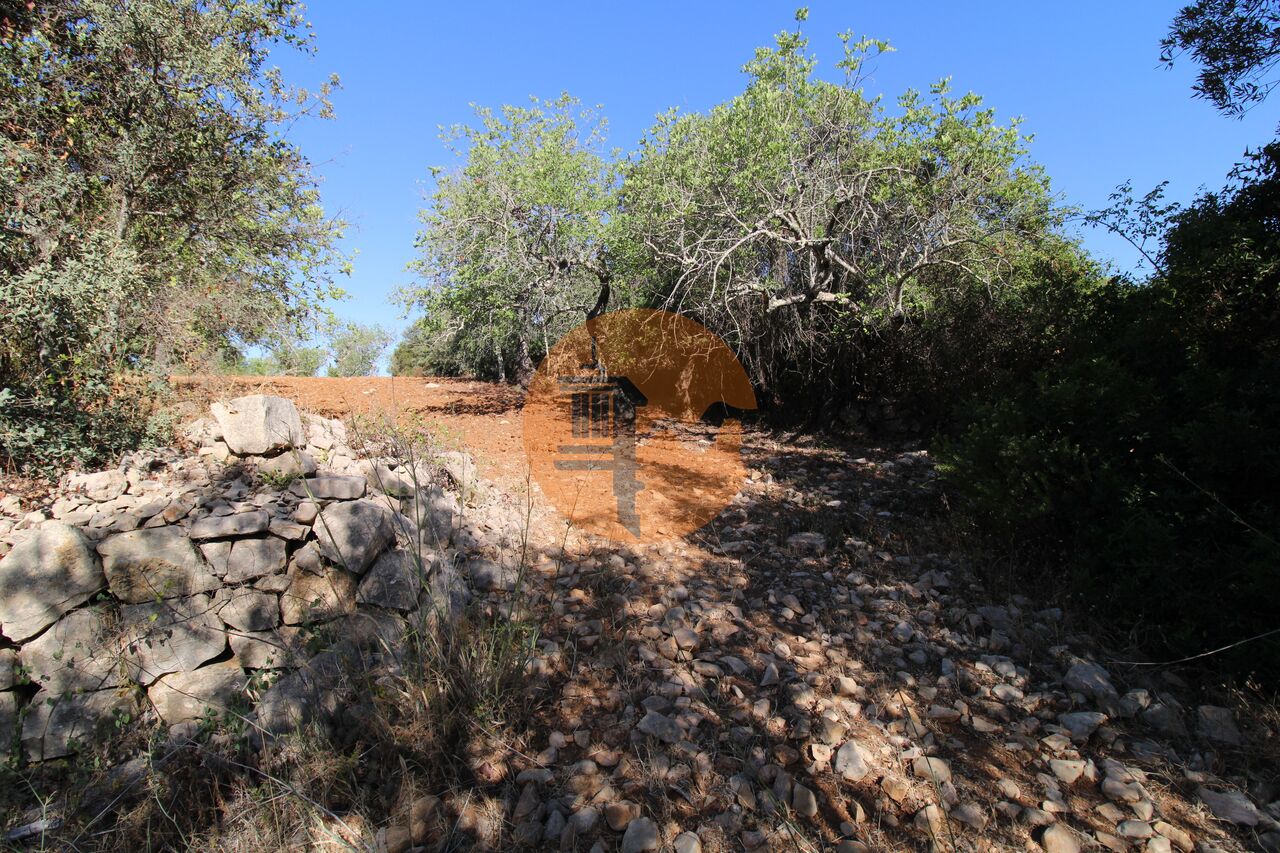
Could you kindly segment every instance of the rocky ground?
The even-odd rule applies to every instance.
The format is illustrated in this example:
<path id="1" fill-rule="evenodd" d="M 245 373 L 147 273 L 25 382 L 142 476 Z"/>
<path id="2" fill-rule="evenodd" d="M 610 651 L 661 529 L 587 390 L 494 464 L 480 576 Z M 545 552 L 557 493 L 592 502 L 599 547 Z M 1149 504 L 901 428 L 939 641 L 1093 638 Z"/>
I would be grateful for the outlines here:
<path id="1" fill-rule="evenodd" d="M 488 711 L 452 734 L 463 771 L 424 790 L 390 794 L 385 815 L 320 801 L 328 833 L 302 829 L 291 836 L 299 848 L 647 850 L 1280 850 L 1275 731 L 1197 698 L 1168 670 L 1115 665 L 1069 613 L 993 587 L 938 534 L 944 506 L 927 451 L 782 443 L 758 430 L 747 435 L 748 483 L 719 519 L 688 540 L 630 548 L 580 535 L 544 505 L 507 449 L 519 423 L 504 405 L 458 412 L 488 419 L 487 431 L 457 430 L 476 458 L 438 452 L 414 461 L 384 444 L 357 449 L 342 423 L 301 418 L 289 452 L 270 444 L 283 430 L 257 429 L 266 446 L 230 439 L 227 418 L 206 419 L 191 429 L 192 451 L 139 455 L 112 472 L 67 478 L 42 508 L 3 501 L 0 622 L 18 677 L 0 681 L 0 726 L 16 726 L 16 774 L 79 749 L 79 728 L 127 713 L 179 745 L 211 737 L 200 714 L 229 709 L 247 722 L 234 736 L 247 756 L 270 751 L 300 725 L 319 726 L 337 749 L 372 752 L 371 694 L 403 675 L 406 635 L 445 631 L 464 612 L 529 626 L 534 653 L 523 667 L 512 708 Z M 27 808 L 7 828 L 15 845 L 41 842 L 71 815 Z M 127 761 L 112 768 L 113 791 L 142 777 Z M 51 553 L 66 570 L 48 578 Z M 99 656 L 108 635 L 120 654 Z"/>

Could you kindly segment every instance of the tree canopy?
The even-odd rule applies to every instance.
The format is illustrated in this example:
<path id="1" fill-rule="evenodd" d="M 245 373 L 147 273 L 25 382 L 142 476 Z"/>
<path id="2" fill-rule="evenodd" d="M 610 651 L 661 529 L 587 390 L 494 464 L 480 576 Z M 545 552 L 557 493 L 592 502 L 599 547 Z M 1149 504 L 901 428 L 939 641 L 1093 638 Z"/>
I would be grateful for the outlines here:
<path id="1" fill-rule="evenodd" d="M 310 51 L 310 36 L 298 3 L 287 0 L 143 0 L 121 4 L 100 0 L 0 4 L 0 386 L 8 390 L 7 418 L 54 417 L 68 398 L 106 381 L 121 367 L 194 365 L 231 343 L 257 341 L 279 325 L 306 326 L 322 300 L 338 294 L 332 276 L 343 265 L 335 247 L 343 225 L 324 214 L 309 161 L 284 135 L 288 124 L 303 115 L 328 116 L 331 81 L 313 95 L 289 85 L 266 61 L 275 45 Z M 14 455 L 18 433 L 40 425 L 10 420 L 0 453 Z M 92 409 L 88 399 L 72 408 Z"/>

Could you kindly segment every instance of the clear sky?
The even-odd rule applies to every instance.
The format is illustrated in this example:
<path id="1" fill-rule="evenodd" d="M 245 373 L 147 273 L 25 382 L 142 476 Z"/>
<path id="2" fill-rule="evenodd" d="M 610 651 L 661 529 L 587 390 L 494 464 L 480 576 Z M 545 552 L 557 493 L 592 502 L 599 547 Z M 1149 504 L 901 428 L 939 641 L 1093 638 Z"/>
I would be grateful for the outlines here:
<path id="1" fill-rule="evenodd" d="M 739 68 L 780 29 L 793 28 L 796 2 L 500 3 L 339 2 L 315 0 L 307 7 L 319 48 L 315 58 L 281 53 L 276 61 L 295 84 L 314 85 L 330 73 L 339 73 L 344 87 L 334 96 L 337 119 L 300 124 L 290 135 L 319 167 L 325 206 L 352 222 L 346 248 L 358 250 L 353 277 L 343 282 L 352 297 L 335 308 L 345 318 L 402 329 L 407 323 L 387 296 L 409 281 L 417 214 L 431 188 L 429 166 L 453 163 L 437 137 L 437 126 L 470 120 L 470 103 L 494 106 L 570 92 L 589 104 L 600 104 L 610 121 L 610 144 L 630 151 L 657 113 L 671 106 L 697 112 L 739 94 L 746 82 Z M 1159 41 L 1182 3 L 1130 0 L 1060 2 L 812 1 L 805 29 L 822 75 L 838 80 L 839 31 L 888 39 L 897 51 L 879 58 L 866 90 L 894 99 L 906 88 L 925 89 L 940 77 L 951 76 L 955 90 L 977 92 L 1004 118 L 1023 116 L 1025 131 L 1035 134 L 1030 156 L 1044 165 L 1062 202 L 1090 209 L 1105 207 L 1112 188 L 1129 178 L 1141 192 L 1169 179 L 1171 198 L 1186 201 L 1201 188 L 1218 188 L 1243 151 L 1271 140 L 1276 126 L 1276 98 L 1239 120 L 1227 119 L 1190 94 L 1195 67 L 1185 59 L 1170 71 L 1158 63 Z M 1086 244 L 1095 255 L 1131 269 L 1136 257 L 1115 237 L 1086 230 Z"/>

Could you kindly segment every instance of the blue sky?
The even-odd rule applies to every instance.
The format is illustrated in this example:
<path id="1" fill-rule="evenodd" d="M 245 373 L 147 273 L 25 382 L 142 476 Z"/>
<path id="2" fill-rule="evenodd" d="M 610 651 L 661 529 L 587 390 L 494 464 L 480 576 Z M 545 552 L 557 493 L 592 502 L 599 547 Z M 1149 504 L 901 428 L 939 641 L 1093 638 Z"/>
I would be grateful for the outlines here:
<path id="1" fill-rule="evenodd" d="M 342 282 L 352 297 L 335 308 L 342 317 L 401 330 L 408 322 L 387 299 L 397 286 L 409 283 L 417 214 L 431 188 L 429 166 L 453 163 L 437 136 L 437 126 L 470 120 L 470 102 L 493 106 L 570 92 L 589 104 L 601 104 L 610 124 L 610 144 L 630 151 L 656 114 L 672 106 L 695 112 L 735 96 L 746 83 L 739 67 L 779 30 L 793 27 L 796 2 L 504 3 L 358 3 L 317 0 L 307 6 L 319 49 L 315 57 L 280 53 L 276 59 L 289 80 L 311 87 L 335 71 L 344 85 L 335 95 L 336 120 L 303 122 L 289 135 L 318 166 L 326 208 L 353 223 L 345 247 L 357 251 L 354 276 Z M 1271 140 L 1276 126 L 1275 98 L 1239 121 L 1223 117 L 1190 93 L 1195 67 L 1186 59 L 1170 71 L 1158 63 L 1158 44 L 1181 3 L 1079 0 L 1071 3 L 985 2 L 860 2 L 811 2 L 805 29 L 822 75 L 838 80 L 839 32 L 846 30 L 889 40 L 897 51 L 878 59 L 866 88 L 891 100 L 907 88 L 922 88 L 947 75 L 957 91 L 974 90 L 1004 118 L 1022 116 L 1025 131 L 1035 134 L 1030 156 L 1044 165 L 1061 200 L 1085 208 L 1102 208 L 1114 186 L 1129 178 L 1141 192 L 1169 179 L 1172 199 L 1189 200 L 1200 187 L 1217 188 L 1245 148 Z M 1117 238 L 1086 230 L 1086 244 L 1096 255 L 1129 269 L 1136 258 Z"/>

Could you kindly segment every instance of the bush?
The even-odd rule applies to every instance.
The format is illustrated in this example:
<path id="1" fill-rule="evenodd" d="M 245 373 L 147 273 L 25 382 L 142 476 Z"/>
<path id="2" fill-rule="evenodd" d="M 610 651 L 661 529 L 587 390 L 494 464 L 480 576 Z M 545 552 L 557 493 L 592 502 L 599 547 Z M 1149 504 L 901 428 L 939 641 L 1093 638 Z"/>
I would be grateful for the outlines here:
<path id="1" fill-rule="evenodd" d="M 1153 647 L 1175 657 L 1198 653 L 1264 633 L 1275 626 L 1274 603 L 1280 595 L 1280 502 L 1274 488 L 1280 480 L 1280 227 L 1276 145 L 1254 157 L 1240 184 L 1222 194 L 1206 195 L 1176 217 L 1164 240 L 1163 273 L 1141 285 L 1118 281 L 1082 296 L 1071 327 L 1058 336 L 1058 357 L 1016 388 L 975 402 L 961 431 L 941 448 L 945 472 L 979 526 L 994 537 L 1036 544 L 1058 556 L 1072 588 L 1121 625 L 1148 634 Z M 1280 676 L 1280 662 L 1273 639 L 1241 647 L 1223 660 L 1240 671 L 1255 670 L 1273 679 Z"/>

